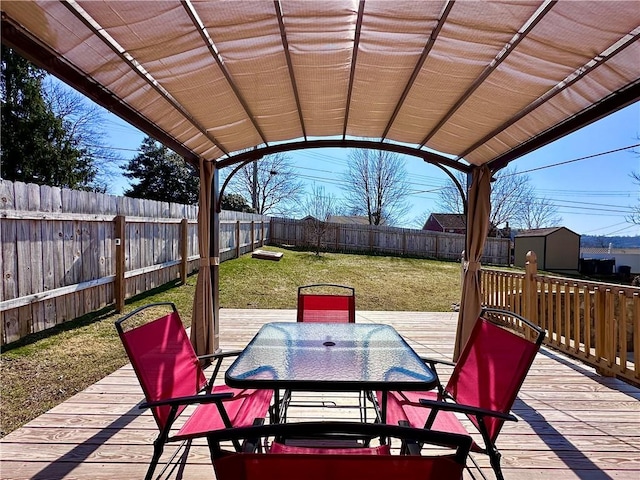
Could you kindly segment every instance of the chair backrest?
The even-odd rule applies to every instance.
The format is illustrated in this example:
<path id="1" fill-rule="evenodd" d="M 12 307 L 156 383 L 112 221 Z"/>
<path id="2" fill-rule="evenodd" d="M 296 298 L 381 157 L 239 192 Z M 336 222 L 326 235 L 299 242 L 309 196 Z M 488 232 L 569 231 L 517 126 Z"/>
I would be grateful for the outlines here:
<path id="1" fill-rule="evenodd" d="M 448 382 L 444 391 L 458 403 L 475 406 L 505 413 L 509 412 L 543 340 L 545 333 L 541 328 L 510 312 L 500 310 L 486 309 L 477 321 Z M 490 321 L 488 316 L 513 316 L 523 329 L 530 328 L 534 333 L 534 341 L 529 340 Z M 496 440 L 504 421 L 494 417 L 486 417 L 484 421 L 491 441 Z M 471 421 L 477 424 L 475 417 L 471 416 Z"/>
<path id="2" fill-rule="evenodd" d="M 297 422 L 228 429 L 212 432 L 210 439 L 215 442 L 253 438 L 254 442 L 263 437 L 299 438 L 303 434 L 320 440 L 322 445 L 323 435 L 349 434 L 362 435 L 368 439 L 378 436 L 404 439 L 427 445 L 437 445 L 455 449 L 455 453 L 424 449 L 423 456 L 401 456 L 387 454 L 388 450 L 373 449 L 365 455 L 361 448 L 349 452 L 349 448 L 338 448 L 331 452 L 331 448 L 323 448 L 320 454 L 312 449 L 308 451 L 297 448 L 281 449 L 262 454 L 249 453 L 233 454 L 221 451 L 213 460 L 217 480 L 271 479 L 314 480 L 352 480 L 357 477 L 375 480 L 406 479 L 461 480 L 472 439 L 468 436 L 393 425 L 353 422 L 326 422 Z"/>
<path id="3" fill-rule="evenodd" d="M 206 378 L 174 304 L 170 303 L 155 303 L 139 308 L 115 322 L 116 328 L 134 370 L 141 385 L 147 402 L 157 401 L 177 397 L 195 395 L 206 385 Z M 160 306 L 171 306 L 172 312 L 134 327 L 134 318 L 142 318 L 141 311 Z M 168 406 L 151 408 L 159 429 L 164 430 L 170 410 Z M 132 324 L 132 328 L 127 328 L 128 324 Z"/>
<path id="4" fill-rule="evenodd" d="M 355 289 L 347 286 L 332 284 L 314 284 L 298 287 L 297 322 L 355 323 Z M 329 290 L 330 293 L 320 292 L 317 290 Z M 344 293 L 334 293 L 340 290 Z"/>
<path id="5" fill-rule="evenodd" d="M 216 477 L 219 480 L 279 480 L 283 479 L 294 480 L 350 480 L 361 478 L 372 480 L 388 480 L 392 479 L 415 480 L 461 480 L 464 466 L 457 463 L 449 456 L 432 457 L 420 456 L 380 456 L 304 454 L 300 455 L 282 454 L 233 454 L 214 461 Z"/>

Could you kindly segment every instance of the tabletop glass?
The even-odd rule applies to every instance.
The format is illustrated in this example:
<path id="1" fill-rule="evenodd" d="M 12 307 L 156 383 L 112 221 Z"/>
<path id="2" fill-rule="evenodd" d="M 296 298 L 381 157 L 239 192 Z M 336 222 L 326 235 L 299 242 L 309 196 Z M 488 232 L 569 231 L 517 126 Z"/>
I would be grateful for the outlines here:
<path id="1" fill-rule="evenodd" d="M 226 372 L 225 380 L 229 386 L 241 388 L 264 388 L 321 391 L 340 391 L 364 389 L 389 391 L 396 390 L 430 390 L 435 384 L 435 374 L 423 363 L 415 352 L 392 326 L 377 324 L 283 323 L 266 323 Z"/>

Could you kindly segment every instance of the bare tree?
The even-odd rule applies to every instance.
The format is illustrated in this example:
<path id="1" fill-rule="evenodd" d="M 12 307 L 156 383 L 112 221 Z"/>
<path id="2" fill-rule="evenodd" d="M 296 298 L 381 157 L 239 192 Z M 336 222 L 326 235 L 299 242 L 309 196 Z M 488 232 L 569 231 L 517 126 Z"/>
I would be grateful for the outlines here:
<path id="1" fill-rule="evenodd" d="M 343 178 L 346 183 L 345 192 L 345 208 L 353 215 L 367 216 L 371 225 L 392 224 L 400 220 L 408 213 L 410 208 L 407 199 L 410 190 L 404 161 L 399 155 L 390 152 L 360 149 L 350 151 L 347 171 Z"/>
<path id="2" fill-rule="evenodd" d="M 490 222 L 492 230 L 508 222 L 513 226 L 523 228 L 540 228 L 558 223 L 562 220 L 557 211 L 557 206 L 547 198 L 536 198 L 529 176 L 520 174 L 514 168 L 508 168 L 499 171 L 495 176 L 491 186 L 491 207 Z M 440 193 L 437 205 L 443 212 L 464 214 L 463 202 L 459 192 L 454 183 L 450 182 Z M 468 188 L 468 176 L 460 172 L 455 176 L 466 192 Z"/>
<path id="3" fill-rule="evenodd" d="M 625 218 L 627 222 L 635 224 L 640 226 L 640 204 L 635 204 L 637 205 L 631 207 L 633 211 Z M 630 175 L 634 183 L 640 186 L 640 171 L 632 172 Z"/>
<path id="4" fill-rule="evenodd" d="M 298 176 L 293 168 L 289 157 L 281 153 L 266 156 L 255 162 L 250 163 L 239 171 L 230 181 L 229 188 L 234 192 L 252 200 L 252 208 L 256 213 L 263 214 L 287 215 L 298 210 L 301 197 L 305 188 L 304 184 L 298 180 Z"/>
<path id="5" fill-rule="evenodd" d="M 326 193 L 324 187 L 319 187 L 313 184 L 311 191 L 305 198 L 302 203 L 302 208 L 305 215 L 305 229 L 315 246 L 316 255 L 319 255 L 322 247 L 324 238 L 328 230 L 328 226 L 327 221 L 331 216 L 336 214 L 336 196 Z"/>
<path id="6" fill-rule="evenodd" d="M 529 229 L 536 229 L 559 225 L 562 221 L 562 217 L 558 214 L 556 205 L 546 197 L 536 198 L 532 196 L 528 201 L 527 207 L 522 209 L 517 224 L 520 228 Z"/>
<path id="7" fill-rule="evenodd" d="M 91 158 L 96 169 L 96 177 L 94 181 L 96 190 L 109 191 L 109 186 L 121 173 L 121 167 L 124 162 L 123 158 L 110 147 L 105 128 L 105 115 L 103 109 L 74 90 L 49 76 L 44 85 L 44 90 L 46 98 L 55 114 L 62 119 L 65 128 L 77 142 L 78 148 Z"/>

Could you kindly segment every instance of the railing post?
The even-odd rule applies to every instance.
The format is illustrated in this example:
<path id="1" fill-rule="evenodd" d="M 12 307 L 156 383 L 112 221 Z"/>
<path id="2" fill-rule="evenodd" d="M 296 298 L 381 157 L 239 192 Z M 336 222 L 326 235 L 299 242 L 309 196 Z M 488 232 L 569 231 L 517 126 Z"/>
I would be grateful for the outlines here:
<path id="1" fill-rule="evenodd" d="M 188 218 L 183 218 L 180 225 L 181 231 L 181 240 L 180 247 L 181 255 L 180 274 L 181 282 L 185 285 L 187 280 L 188 260 Z"/>
<path id="2" fill-rule="evenodd" d="M 537 273 L 537 257 L 534 251 L 529 251 L 526 255 L 524 286 L 524 292 L 525 298 L 524 305 L 525 311 L 523 316 L 536 325 L 538 325 L 538 291 L 536 279 Z M 527 332 L 531 335 L 531 331 L 527 328 Z"/>
<path id="3" fill-rule="evenodd" d="M 606 288 L 605 293 L 605 347 L 606 363 L 609 370 L 604 374 L 607 376 L 612 376 L 611 369 L 615 363 L 615 333 L 616 327 L 615 323 L 614 302 L 615 301 L 613 292 L 610 288 Z"/>
<path id="4" fill-rule="evenodd" d="M 124 251 L 125 245 L 125 227 L 126 223 L 125 216 L 121 215 L 117 215 L 114 220 L 115 259 L 115 281 L 114 285 L 115 309 L 117 313 L 123 313 L 125 302 L 125 257 Z"/>
<path id="5" fill-rule="evenodd" d="M 596 361 L 599 365 L 605 357 L 605 340 L 605 304 L 604 293 L 601 288 L 595 288 L 595 300 L 594 311 L 595 317 L 594 321 L 596 329 L 596 333 L 595 337 L 596 343 Z M 596 371 L 601 374 L 603 373 L 603 367 L 597 367 Z"/>
<path id="6" fill-rule="evenodd" d="M 632 315 L 633 321 L 632 325 L 633 331 L 634 352 L 633 356 L 634 360 L 634 378 L 638 381 L 640 381 L 640 295 L 637 293 L 633 293 L 633 310 Z"/>

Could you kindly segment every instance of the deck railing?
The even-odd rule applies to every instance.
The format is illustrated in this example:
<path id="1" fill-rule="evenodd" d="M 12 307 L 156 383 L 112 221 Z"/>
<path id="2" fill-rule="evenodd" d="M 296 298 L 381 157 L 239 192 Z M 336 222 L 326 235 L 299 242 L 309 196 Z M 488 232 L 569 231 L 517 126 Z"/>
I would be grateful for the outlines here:
<path id="1" fill-rule="evenodd" d="M 528 252 L 525 273 L 483 269 L 481 275 L 483 302 L 484 306 L 507 309 L 522 315 L 547 330 L 545 343 L 593 366 L 601 375 L 618 377 L 640 384 L 640 288 L 634 287 L 538 274 L 535 253 Z"/>

